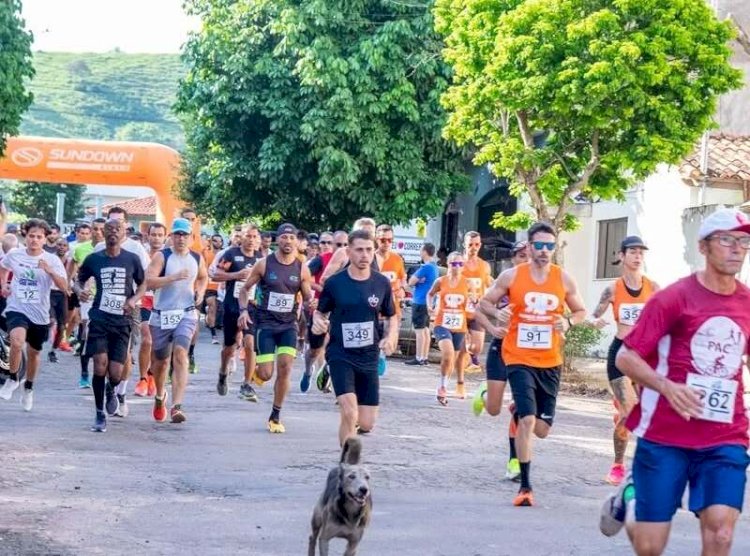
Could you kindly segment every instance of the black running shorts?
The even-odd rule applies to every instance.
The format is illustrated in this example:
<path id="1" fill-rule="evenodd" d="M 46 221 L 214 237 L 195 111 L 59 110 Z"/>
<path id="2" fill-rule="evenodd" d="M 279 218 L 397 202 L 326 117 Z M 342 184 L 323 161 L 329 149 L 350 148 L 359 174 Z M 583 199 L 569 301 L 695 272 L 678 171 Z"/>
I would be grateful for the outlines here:
<path id="1" fill-rule="evenodd" d="M 356 395 L 358 405 L 363 406 L 379 406 L 379 378 L 377 369 L 373 370 L 360 368 L 347 361 L 341 360 L 328 361 L 332 385 L 336 396 L 352 393 Z"/>
<path id="2" fill-rule="evenodd" d="M 516 408 L 516 412 L 520 418 L 532 415 L 552 426 L 554 419 L 557 398 L 560 382 L 560 366 L 546 369 L 539 369 L 521 365 L 507 365 L 507 374 Z"/>

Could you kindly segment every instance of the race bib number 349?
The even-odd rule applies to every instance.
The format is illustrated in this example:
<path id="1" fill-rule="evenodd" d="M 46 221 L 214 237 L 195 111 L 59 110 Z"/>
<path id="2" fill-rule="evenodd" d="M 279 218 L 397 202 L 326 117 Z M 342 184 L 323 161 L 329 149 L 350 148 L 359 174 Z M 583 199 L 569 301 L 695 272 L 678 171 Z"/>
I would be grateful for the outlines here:
<path id="1" fill-rule="evenodd" d="M 342 323 L 343 344 L 345 348 L 357 348 L 370 346 L 374 344 L 373 326 L 373 322 L 362 322 L 360 323 Z"/>
<path id="2" fill-rule="evenodd" d="M 733 422 L 738 381 L 725 379 L 692 373 L 688 373 L 686 384 L 697 391 L 703 406 L 702 419 L 704 420 L 728 424 Z"/>

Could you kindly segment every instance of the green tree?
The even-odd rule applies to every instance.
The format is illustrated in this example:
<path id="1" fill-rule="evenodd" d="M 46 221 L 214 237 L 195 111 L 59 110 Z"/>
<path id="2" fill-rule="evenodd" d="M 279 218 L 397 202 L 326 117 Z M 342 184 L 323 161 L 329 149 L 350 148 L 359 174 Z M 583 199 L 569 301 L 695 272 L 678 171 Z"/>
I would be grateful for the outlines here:
<path id="1" fill-rule="evenodd" d="M 31 49 L 32 37 L 31 33 L 25 30 L 25 23 L 21 16 L 21 0 L 5 0 L 0 3 L 0 157 L 5 153 L 7 136 L 18 135 L 22 114 L 28 109 L 33 99 L 31 93 L 27 91 L 25 80 L 34 76 Z"/>
<path id="2" fill-rule="evenodd" d="M 57 193 L 64 193 L 66 197 L 64 208 L 64 222 L 71 222 L 84 216 L 83 194 L 85 189 L 81 186 L 75 185 L 55 184 L 35 182 L 17 182 L 8 187 L 10 194 L 10 203 L 13 210 L 24 215 L 29 218 L 41 218 L 50 223 L 55 222 L 57 202 Z"/>
<path id="3" fill-rule="evenodd" d="M 187 139 L 182 197 L 220 222 L 276 212 L 311 230 L 320 225 L 341 226 L 364 214 L 396 224 L 437 214 L 448 196 L 468 186 L 462 153 L 440 136 L 446 118 L 438 100 L 448 84 L 449 70 L 439 57 L 442 45 L 434 31 L 430 2 L 287 0 L 188 0 L 189 11 L 202 17 L 202 31 L 190 38 L 183 53 L 189 70 L 180 87 L 175 108 L 185 123 Z"/>
<path id="4" fill-rule="evenodd" d="M 527 194 L 534 214 L 519 214 L 506 218 L 496 215 L 495 225 L 511 228 L 526 225 L 531 218 L 547 220 L 559 230 L 574 228 L 576 221 L 567 211 L 575 198 L 582 195 L 589 199 L 622 199 L 624 191 L 635 181 L 653 173 L 659 163 L 674 163 L 687 154 L 713 121 L 718 95 L 741 86 L 741 73 L 729 65 L 731 50 L 726 43 L 734 36 L 729 22 L 719 22 L 704 0 L 500 0 L 436 0 L 436 28 L 445 38 L 444 58 L 454 67 L 453 82 L 442 98 L 449 115 L 445 135 L 459 144 L 475 147 L 475 164 L 489 164 L 495 175 L 507 178 L 515 195 Z"/>

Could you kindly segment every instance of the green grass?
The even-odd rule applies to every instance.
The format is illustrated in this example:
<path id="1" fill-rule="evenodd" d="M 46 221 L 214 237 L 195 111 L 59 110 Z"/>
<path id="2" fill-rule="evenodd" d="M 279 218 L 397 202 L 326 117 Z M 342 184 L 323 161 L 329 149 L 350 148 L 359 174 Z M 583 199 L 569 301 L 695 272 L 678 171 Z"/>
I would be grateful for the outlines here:
<path id="1" fill-rule="evenodd" d="M 180 124 L 171 111 L 177 89 L 178 80 L 185 72 L 178 55 L 156 54 L 127 54 L 115 52 L 100 54 L 56 53 L 36 52 L 35 59 L 36 76 L 28 85 L 34 96 L 34 103 L 24 116 L 21 132 L 26 135 L 108 140 L 151 141 L 165 144 L 177 149 L 184 148 L 184 138 Z"/>

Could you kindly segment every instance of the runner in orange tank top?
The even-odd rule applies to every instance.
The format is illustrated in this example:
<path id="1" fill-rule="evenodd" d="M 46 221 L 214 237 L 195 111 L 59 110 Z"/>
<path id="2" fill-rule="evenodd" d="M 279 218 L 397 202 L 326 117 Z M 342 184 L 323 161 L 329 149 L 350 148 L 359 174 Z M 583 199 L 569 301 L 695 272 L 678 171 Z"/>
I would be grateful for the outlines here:
<path id="1" fill-rule="evenodd" d="M 205 321 L 206 327 L 211 331 L 212 344 L 218 345 L 219 341 L 216 335 L 216 323 L 218 311 L 218 296 L 220 284 L 214 280 L 210 280 L 208 284 L 204 299 L 205 301 Z M 223 237 L 219 234 L 215 234 L 210 238 L 209 247 L 203 250 L 203 256 L 208 269 L 214 262 L 217 254 L 223 250 Z"/>
<path id="2" fill-rule="evenodd" d="M 622 266 L 622 277 L 614 283 L 606 287 L 593 314 L 595 326 L 600 329 L 610 324 L 602 318 L 611 305 L 613 309 L 613 316 L 617 326 L 616 334 L 610 346 L 607 362 L 607 373 L 613 396 L 613 400 L 617 413 L 613 436 L 614 454 L 614 462 L 604 481 L 616 486 L 622 482 L 626 475 L 624 460 L 629 438 L 629 434 L 624 422 L 636 403 L 637 395 L 631 380 L 618 370 L 615 364 L 616 357 L 624 340 L 636 323 L 647 301 L 659 288 L 657 284 L 643 275 L 643 264 L 645 252 L 648 248 L 638 236 L 630 236 L 625 238 L 621 244 L 619 262 Z"/>
<path id="3" fill-rule="evenodd" d="M 518 416 L 518 431 L 515 443 L 521 470 L 521 488 L 513 502 L 514 506 L 531 506 L 534 502 L 530 479 L 530 467 L 532 452 L 532 433 L 541 438 L 548 436 L 553 422 L 560 379 L 560 367 L 562 363 L 562 342 L 565 333 L 571 326 L 582 322 L 585 316 L 585 309 L 573 278 L 557 265 L 552 264 L 552 256 L 556 248 L 557 239 L 553 228 L 548 224 L 539 221 L 528 230 L 530 263 L 521 264 L 502 273 L 495 284 L 495 294 L 508 296 L 511 314 L 507 334 L 503 342 L 502 353 Z M 571 314 L 565 317 L 565 304 Z"/>
<path id="4" fill-rule="evenodd" d="M 381 273 L 387 277 L 390 281 L 394 297 L 394 304 L 396 309 L 397 315 L 400 319 L 401 310 L 400 303 L 403 299 L 405 294 L 406 278 L 405 266 L 403 260 L 400 255 L 392 251 L 394 234 L 391 226 L 383 224 L 377 227 L 376 236 L 376 259 Z"/>

